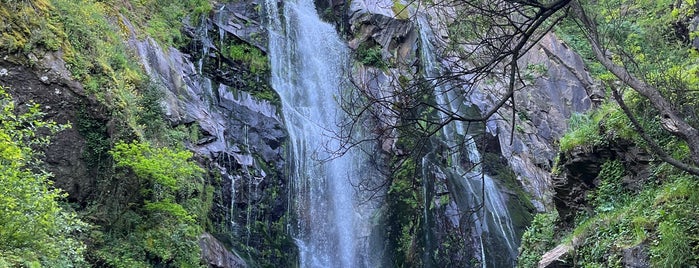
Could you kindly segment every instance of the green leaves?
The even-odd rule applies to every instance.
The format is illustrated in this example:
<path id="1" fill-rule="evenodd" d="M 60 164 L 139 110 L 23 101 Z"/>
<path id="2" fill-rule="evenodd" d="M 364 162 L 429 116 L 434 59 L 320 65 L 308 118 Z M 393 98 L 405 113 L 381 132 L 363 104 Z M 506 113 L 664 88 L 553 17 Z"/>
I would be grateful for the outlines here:
<path id="1" fill-rule="evenodd" d="M 536 214 L 531 224 L 524 233 L 522 237 L 522 241 L 519 249 L 520 253 L 517 267 L 536 267 L 542 256 L 545 252 L 553 248 L 556 244 L 556 240 L 554 239 L 556 222 L 558 218 L 558 213 L 554 210 L 553 212 Z"/>
<path id="2" fill-rule="evenodd" d="M 129 238 L 117 237 L 109 237 L 110 243 L 98 251 L 103 260 L 118 266 L 125 260 L 138 266 L 143 265 L 143 261 L 152 261 L 156 263 L 172 263 L 179 267 L 197 267 L 199 260 L 199 249 L 196 240 L 201 231 L 197 216 L 203 217 L 202 211 L 208 204 L 197 200 L 207 193 L 201 179 L 204 171 L 191 159 L 193 154 L 187 150 L 153 147 L 150 143 L 135 141 L 128 143 L 120 141 L 110 151 L 116 167 L 124 168 L 120 177 L 139 183 L 141 204 L 129 204 L 135 208 L 128 212 L 135 226 L 119 226 L 130 234 Z M 145 252 L 155 257 L 155 260 L 145 260 L 132 252 Z M 117 254 L 110 251 L 117 248 Z"/>
<path id="3" fill-rule="evenodd" d="M 186 185 L 188 179 L 192 179 L 201 174 L 203 170 L 189 160 L 193 155 L 191 152 L 183 150 L 179 151 L 174 151 L 168 148 L 153 148 L 147 143 L 136 142 L 130 143 L 118 142 L 110 152 L 114 158 L 117 167 L 129 167 L 140 178 L 153 180 L 156 183 L 166 187 L 171 191 L 178 191 L 182 185 Z"/>
<path id="4" fill-rule="evenodd" d="M 0 102 L 4 105 L 0 113 L 0 266 L 36 266 L 67 267 L 78 266 L 83 262 L 82 253 L 84 246 L 75 238 L 75 234 L 87 226 L 79 220 L 74 213 L 64 211 L 59 205 L 58 200 L 67 197 L 62 191 L 51 187 L 50 174 L 41 170 L 43 163 L 37 158 L 37 154 L 31 147 L 39 148 L 49 143 L 49 137 L 36 135 L 39 130 L 46 130 L 50 133 L 54 133 L 66 127 L 58 125 L 53 122 L 39 120 L 43 116 L 38 105 L 31 105 L 26 113 L 14 115 L 15 104 L 1 86 L 0 89 Z"/>

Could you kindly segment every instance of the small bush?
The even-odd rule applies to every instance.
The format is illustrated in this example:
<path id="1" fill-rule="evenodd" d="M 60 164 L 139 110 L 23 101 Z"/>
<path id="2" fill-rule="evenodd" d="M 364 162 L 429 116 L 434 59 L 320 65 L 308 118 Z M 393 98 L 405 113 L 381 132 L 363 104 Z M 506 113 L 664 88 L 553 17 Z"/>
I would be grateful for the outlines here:
<path id="1" fill-rule="evenodd" d="M 388 64 L 384 60 L 382 55 L 382 51 L 381 47 L 377 45 L 370 46 L 363 44 L 357 48 L 356 53 L 357 58 L 363 65 L 376 67 L 382 69 L 388 68 Z"/>
<path id="2" fill-rule="evenodd" d="M 573 113 L 568 121 L 568 131 L 560 140 L 560 150 L 563 152 L 569 151 L 577 147 L 584 147 L 586 148 L 608 144 L 610 140 L 619 138 L 631 140 L 638 140 L 637 135 L 630 122 L 626 116 L 615 103 L 606 103 L 596 110 L 583 114 Z"/>
<path id="3" fill-rule="evenodd" d="M 10 96 L 0 86 L 0 150 L 0 267 L 68 267 L 84 265 L 83 254 L 84 246 L 76 235 L 89 227 L 77 218 L 76 214 L 61 207 L 60 200 L 68 196 L 60 190 L 53 188 L 50 179 L 51 175 L 43 170 L 43 162 L 39 159 L 40 154 L 36 149 L 49 144 L 49 138 L 38 133 L 48 133 L 53 134 L 67 127 L 40 119 L 45 116 L 40 110 L 38 105 L 30 105 L 26 113 L 14 114 L 16 106 Z"/>
<path id="4" fill-rule="evenodd" d="M 530 226 L 525 232 L 522 237 L 522 241 L 519 250 L 520 251 L 517 267 L 537 267 L 543 253 L 553 248 L 556 244 L 556 240 L 554 239 L 555 231 L 555 223 L 558 218 L 558 213 L 554 211 L 548 213 L 536 214 Z"/>
<path id="5" fill-rule="evenodd" d="M 266 55 L 258 48 L 248 44 L 244 43 L 234 43 L 227 46 L 224 50 L 224 56 L 232 60 L 241 62 L 245 64 L 249 67 L 251 72 L 256 73 L 263 73 L 269 71 L 269 61 Z"/>

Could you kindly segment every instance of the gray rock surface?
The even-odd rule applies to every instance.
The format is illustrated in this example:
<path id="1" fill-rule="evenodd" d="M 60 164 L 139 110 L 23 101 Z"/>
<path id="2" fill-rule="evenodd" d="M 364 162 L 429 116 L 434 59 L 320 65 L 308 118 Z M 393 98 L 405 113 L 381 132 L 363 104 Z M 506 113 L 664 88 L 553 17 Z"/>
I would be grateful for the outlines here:
<path id="1" fill-rule="evenodd" d="M 528 53 L 521 59 L 520 66 L 537 65 L 543 67 L 545 74 L 533 81 L 525 88 L 515 93 L 516 111 L 510 106 L 505 106 L 498 115 L 489 122 L 489 133 L 499 136 L 503 156 L 504 156 L 522 184 L 534 197 L 534 204 L 541 212 L 551 205 L 551 172 L 558 149 L 557 142 L 567 130 L 567 119 L 574 113 L 583 113 L 592 107 L 589 95 L 595 93 L 592 79 L 588 76 L 582 77 L 582 81 L 568 69 L 573 68 L 586 75 L 582 59 L 578 55 L 552 34 L 548 34 Z M 482 110 L 488 110 L 495 101 L 489 93 L 492 89 L 486 89 L 483 93 L 474 95 L 473 103 L 482 103 Z"/>
<path id="2" fill-rule="evenodd" d="M 34 67 L 29 67 L 21 62 L 17 62 L 8 57 L 0 60 L 0 85 L 13 96 L 20 111 L 26 109 L 28 104 L 37 103 L 41 105 L 41 110 L 47 115 L 43 118 L 61 124 L 71 123 L 72 127 L 56 134 L 52 139 L 51 145 L 44 150 L 44 160 L 47 170 L 54 175 L 55 186 L 64 190 L 69 194 L 69 200 L 83 205 L 92 192 L 94 185 L 86 163 L 82 159 L 82 153 L 86 148 L 85 138 L 79 133 L 75 124 L 78 120 L 78 112 L 84 110 L 95 115 L 103 114 L 103 109 L 95 99 L 86 95 L 81 85 L 70 78 L 70 73 L 65 67 L 65 63 L 62 59 L 60 52 L 43 52 L 35 51 L 40 57 L 35 56 Z"/>
<path id="3" fill-rule="evenodd" d="M 215 268 L 241 268 L 248 267 L 244 260 L 237 255 L 227 250 L 224 245 L 209 233 L 203 233 L 199 239 L 199 244 L 202 251 L 202 259 L 204 260 L 208 267 Z"/>
<path id="4" fill-rule="evenodd" d="M 286 213 L 288 178 L 284 175 L 287 165 L 283 150 L 287 135 L 277 106 L 269 101 L 254 98 L 245 90 L 259 90 L 254 85 L 268 86 L 263 73 L 251 78 L 242 76 L 251 72 L 246 66 L 236 65 L 233 73 L 221 73 L 218 68 L 209 67 L 223 63 L 230 65 L 239 64 L 224 57 L 222 45 L 231 38 L 256 46 L 264 52 L 267 43 L 264 30 L 255 7 L 259 5 L 254 1 L 241 1 L 215 7 L 211 18 L 204 20 L 201 26 L 187 29 L 194 40 L 187 53 L 174 48 L 163 48 L 151 38 L 138 39 L 134 33 L 129 39 L 128 44 L 135 52 L 153 82 L 158 85 L 164 95 L 161 105 L 169 122 L 174 126 L 183 125 L 198 132 L 199 139 L 190 143 L 186 146 L 206 162 L 211 172 L 220 175 L 214 195 L 215 203 L 209 215 L 214 222 L 216 235 L 225 235 L 233 247 L 247 246 L 259 251 L 267 250 L 271 241 L 267 236 L 279 236 L 276 241 L 287 234 L 272 230 L 267 227 L 281 219 Z M 260 79 L 252 84 L 234 83 L 240 79 L 254 79 Z M 129 27 L 128 20 L 123 23 Z M 263 261 L 273 262 L 271 258 Z"/>

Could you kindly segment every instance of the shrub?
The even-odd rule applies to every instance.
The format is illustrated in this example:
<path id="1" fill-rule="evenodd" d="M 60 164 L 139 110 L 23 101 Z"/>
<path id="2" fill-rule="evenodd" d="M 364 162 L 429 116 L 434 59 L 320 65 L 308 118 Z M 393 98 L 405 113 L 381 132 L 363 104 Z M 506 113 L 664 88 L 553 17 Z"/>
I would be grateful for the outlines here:
<path id="1" fill-rule="evenodd" d="M 382 69 L 388 68 L 388 64 L 383 59 L 381 47 L 377 45 L 370 46 L 363 43 L 357 48 L 356 53 L 357 58 L 363 65 L 376 67 Z"/>
<path id="2" fill-rule="evenodd" d="M 132 263 L 126 266 L 142 266 L 147 263 L 168 263 L 177 267 L 197 267 L 199 259 L 198 235 L 202 233 L 201 221 L 210 205 L 210 188 L 205 188 L 201 179 L 203 170 L 190 160 L 193 155 L 190 151 L 165 148 L 157 148 L 146 142 L 118 142 L 110 152 L 117 167 L 125 168 L 120 175 L 122 179 L 139 185 L 141 202 L 137 204 L 130 200 L 131 209 L 123 212 L 130 220 L 120 220 L 121 224 L 115 228 L 129 236 L 112 235 L 108 236 L 102 248 L 97 250 L 97 255 L 102 261 L 118 266 L 125 262 Z M 143 254 L 134 254 L 134 252 L 145 252 L 146 260 Z"/>
<path id="3" fill-rule="evenodd" d="M 87 227 L 75 214 L 62 208 L 58 200 L 67 197 L 65 193 L 51 186 L 50 174 L 42 170 L 43 164 L 35 150 L 49 143 L 48 137 L 39 135 L 39 132 L 55 133 L 66 127 L 41 119 L 44 115 L 39 109 L 39 105 L 30 105 L 26 113 L 15 115 L 15 104 L 1 86 L 0 89 L 0 149 L 0 266 L 30 266 L 67 267 L 83 265 L 83 245 L 75 235 Z"/>
<path id="4" fill-rule="evenodd" d="M 556 245 L 556 241 L 554 238 L 555 223 L 558 218 L 558 213 L 554 210 L 553 212 L 536 214 L 531 224 L 524 233 L 522 237 L 522 241 L 519 250 L 520 251 L 517 267 L 536 267 L 542 256 L 545 252 L 551 249 Z"/>

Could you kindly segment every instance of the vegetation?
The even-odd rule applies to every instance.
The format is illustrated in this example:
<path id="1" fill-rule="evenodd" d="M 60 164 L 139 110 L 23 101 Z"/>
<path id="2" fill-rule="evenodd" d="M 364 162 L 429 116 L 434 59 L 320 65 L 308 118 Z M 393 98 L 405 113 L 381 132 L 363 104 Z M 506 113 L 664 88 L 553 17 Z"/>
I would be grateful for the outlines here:
<path id="1" fill-rule="evenodd" d="M 109 202 L 121 204 L 105 215 L 101 215 L 108 223 L 105 227 L 106 234 L 100 231 L 92 234 L 97 247 L 93 261 L 115 267 L 145 267 L 160 263 L 175 267 L 199 267 L 200 254 L 197 240 L 202 231 L 202 220 L 206 218 L 210 200 L 206 191 L 212 191 L 205 188 L 201 177 L 203 170 L 190 160 L 192 153 L 188 151 L 165 148 L 155 148 L 145 142 L 134 142 L 130 143 L 118 142 L 110 152 L 117 168 L 115 175 L 135 186 L 138 192 L 125 195 Z M 97 209 L 108 204 L 98 205 Z"/>
<path id="2" fill-rule="evenodd" d="M 552 249 L 556 245 L 555 234 L 555 224 L 558 217 L 556 211 L 548 213 L 536 214 L 530 225 L 522 236 L 522 240 L 519 251 L 520 252 L 518 260 L 517 267 L 537 267 L 542 255 L 548 250 Z"/>
<path id="3" fill-rule="evenodd" d="M 658 186 L 649 186 L 638 195 L 620 200 L 617 193 L 606 192 L 604 187 L 594 192 L 598 199 L 605 199 L 612 202 L 604 202 L 596 205 L 594 210 L 600 212 L 583 220 L 573 232 L 572 236 L 582 237 L 583 243 L 576 248 L 576 257 L 578 265 L 586 267 L 606 267 L 618 265 L 623 255 L 623 250 L 635 247 L 643 247 L 650 256 L 650 262 L 653 267 L 670 267 L 691 266 L 699 264 L 699 256 L 696 251 L 699 246 L 699 238 L 695 237 L 699 230 L 699 226 L 696 221 L 699 197 L 696 193 L 699 185 L 695 179 L 689 176 L 677 174 L 668 177 L 665 184 Z"/>
<path id="4" fill-rule="evenodd" d="M 0 87 L 0 171 L 0 267 L 36 267 L 40 266 L 57 267 L 78 267 L 84 265 L 83 253 L 85 249 L 80 237 L 81 233 L 88 229 L 88 225 L 81 221 L 73 211 L 64 207 L 62 201 L 66 194 L 52 187 L 50 179 L 51 175 L 43 170 L 43 164 L 39 157 L 41 153 L 37 150 L 49 144 L 49 137 L 38 133 L 55 133 L 67 127 L 53 122 L 40 120 L 44 115 L 37 104 L 24 107 L 17 107 L 5 90 Z M 16 110 L 27 110 L 16 115 Z"/>
<path id="5" fill-rule="evenodd" d="M 581 114 L 572 114 L 568 123 L 570 131 L 559 140 L 559 147 L 561 152 L 568 152 L 575 148 L 582 148 L 588 150 L 595 146 L 603 146 L 608 145 L 610 141 L 615 139 L 640 140 L 628 119 L 614 102 L 607 102 L 597 109 L 589 113 Z"/>
<path id="6" fill-rule="evenodd" d="M 265 54 L 263 56 L 263 52 L 258 48 L 243 42 L 236 42 L 230 44 L 224 48 L 224 56 L 232 60 L 242 62 L 249 67 L 250 71 L 254 73 L 265 73 L 269 71 L 269 61 Z"/>
<path id="7" fill-rule="evenodd" d="M 385 69 L 389 66 L 387 62 L 383 59 L 383 56 L 381 46 L 377 44 L 371 45 L 363 43 L 356 49 L 356 57 L 363 65 L 368 66 L 372 66 L 381 69 Z"/>

